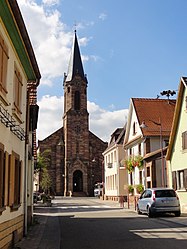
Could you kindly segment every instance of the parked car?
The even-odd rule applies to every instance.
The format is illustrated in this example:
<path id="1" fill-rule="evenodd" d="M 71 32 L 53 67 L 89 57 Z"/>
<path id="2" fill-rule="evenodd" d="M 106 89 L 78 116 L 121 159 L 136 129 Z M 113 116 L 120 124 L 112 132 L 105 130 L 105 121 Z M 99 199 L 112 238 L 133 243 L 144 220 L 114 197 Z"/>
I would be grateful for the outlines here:
<path id="1" fill-rule="evenodd" d="M 37 203 L 38 197 L 37 199 L 37 194 L 35 193 L 33 193 L 33 203 Z"/>
<path id="2" fill-rule="evenodd" d="M 103 183 L 96 183 L 94 187 L 94 196 L 96 197 L 100 197 L 102 195 L 103 187 Z"/>
<path id="3" fill-rule="evenodd" d="M 138 214 L 144 213 L 148 215 L 150 217 L 152 217 L 157 214 L 166 213 L 174 213 L 176 217 L 177 216 L 180 216 L 181 212 L 179 199 L 174 189 L 168 188 L 149 188 L 144 190 L 144 191 L 141 195 L 137 203 L 137 210 Z"/>
<path id="4" fill-rule="evenodd" d="M 33 195 L 33 202 L 36 203 L 38 202 L 36 201 L 41 201 L 41 193 L 37 192 L 34 192 Z"/>

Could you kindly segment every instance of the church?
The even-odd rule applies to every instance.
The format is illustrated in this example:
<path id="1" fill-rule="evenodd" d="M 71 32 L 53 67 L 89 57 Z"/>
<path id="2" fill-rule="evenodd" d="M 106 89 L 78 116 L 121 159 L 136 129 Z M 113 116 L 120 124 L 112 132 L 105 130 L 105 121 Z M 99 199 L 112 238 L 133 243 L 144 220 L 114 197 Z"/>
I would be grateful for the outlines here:
<path id="1" fill-rule="evenodd" d="M 93 196 L 94 184 L 104 181 L 104 159 L 102 154 L 107 147 L 108 144 L 99 138 L 89 130 L 89 114 L 87 108 L 87 91 L 88 83 L 87 78 L 84 72 L 77 36 L 75 31 L 73 44 L 67 74 L 64 74 L 64 80 L 63 84 L 64 94 L 64 103 L 63 126 L 43 140 L 38 141 L 38 149 L 41 154 L 46 151 L 50 151 L 47 162 L 49 174 L 52 182 L 51 189 L 57 195 L 62 195 L 67 196 L 71 193 L 75 196 Z"/>

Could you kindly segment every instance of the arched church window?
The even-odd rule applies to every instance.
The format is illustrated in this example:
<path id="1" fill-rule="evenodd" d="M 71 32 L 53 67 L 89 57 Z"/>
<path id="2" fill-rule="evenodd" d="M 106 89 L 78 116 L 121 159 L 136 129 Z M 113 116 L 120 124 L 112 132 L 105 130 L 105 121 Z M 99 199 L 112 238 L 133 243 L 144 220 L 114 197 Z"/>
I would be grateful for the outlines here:
<path id="1" fill-rule="evenodd" d="M 68 93 L 70 93 L 70 87 L 68 87 Z"/>
<path id="2" fill-rule="evenodd" d="M 78 91 L 76 91 L 74 97 L 74 106 L 75 110 L 80 110 L 80 92 Z"/>

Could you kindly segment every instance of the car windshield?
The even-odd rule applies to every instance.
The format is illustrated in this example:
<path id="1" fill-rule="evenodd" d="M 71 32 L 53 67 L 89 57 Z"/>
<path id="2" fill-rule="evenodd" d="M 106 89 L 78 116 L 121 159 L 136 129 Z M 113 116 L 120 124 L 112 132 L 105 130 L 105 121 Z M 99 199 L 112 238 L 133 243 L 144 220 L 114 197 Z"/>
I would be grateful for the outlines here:
<path id="1" fill-rule="evenodd" d="M 175 191 L 171 190 L 157 190 L 155 193 L 155 197 L 157 198 L 168 197 L 176 197 Z"/>

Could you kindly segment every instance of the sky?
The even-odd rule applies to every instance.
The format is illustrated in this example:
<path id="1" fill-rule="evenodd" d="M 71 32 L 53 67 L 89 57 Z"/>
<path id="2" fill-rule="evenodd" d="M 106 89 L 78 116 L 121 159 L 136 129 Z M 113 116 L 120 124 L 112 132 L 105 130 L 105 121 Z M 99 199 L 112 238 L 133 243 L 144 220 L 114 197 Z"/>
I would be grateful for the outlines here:
<path id="1" fill-rule="evenodd" d="M 156 98 L 164 90 L 173 90 L 177 92 L 180 78 L 187 75 L 187 34 L 186 30 L 187 24 L 186 12 L 187 8 L 187 0 L 181 0 L 67 0 L 17 0 L 33 47 L 42 77 L 38 91 L 38 104 L 40 108 L 37 133 L 37 138 L 41 140 L 47 137 L 62 126 L 63 108 L 63 83 L 64 73 L 67 73 L 74 33 L 76 28 L 83 63 L 84 71 L 88 80 L 88 106 L 90 131 L 105 141 L 109 141 L 112 133 L 119 127 L 123 127 L 127 119 L 130 98 L 138 97 L 143 98 Z"/>

